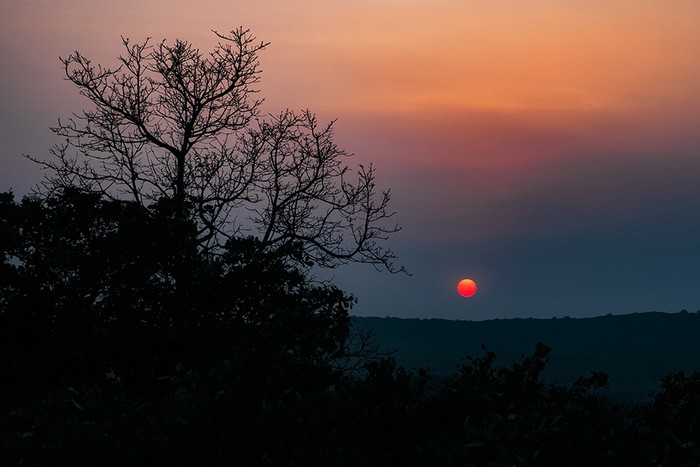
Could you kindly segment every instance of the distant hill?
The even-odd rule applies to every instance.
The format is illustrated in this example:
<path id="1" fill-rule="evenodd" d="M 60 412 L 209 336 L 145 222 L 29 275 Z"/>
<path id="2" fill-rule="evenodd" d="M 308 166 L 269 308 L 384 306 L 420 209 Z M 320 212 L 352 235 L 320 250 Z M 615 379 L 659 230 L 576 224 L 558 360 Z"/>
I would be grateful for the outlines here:
<path id="1" fill-rule="evenodd" d="M 514 319 L 479 321 L 459 321 L 435 319 L 414 319 L 355 317 L 355 325 L 372 329 L 377 340 L 385 350 L 396 351 L 394 355 L 400 365 L 407 367 L 431 367 L 436 376 L 452 374 L 463 357 L 468 356 L 477 357 L 483 355 L 482 344 L 490 351 L 495 353 L 500 363 L 505 365 L 533 352 L 536 342 L 542 342 L 552 348 L 551 357 L 545 375 L 548 379 L 567 384 L 572 376 L 587 376 L 592 371 L 604 371 L 610 375 L 610 395 L 642 401 L 659 388 L 659 378 L 669 372 L 683 371 L 690 373 L 700 370 L 700 314 L 683 312 L 674 314 L 657 312 L 622 315 L 611 315 L 592 318 Z"/>

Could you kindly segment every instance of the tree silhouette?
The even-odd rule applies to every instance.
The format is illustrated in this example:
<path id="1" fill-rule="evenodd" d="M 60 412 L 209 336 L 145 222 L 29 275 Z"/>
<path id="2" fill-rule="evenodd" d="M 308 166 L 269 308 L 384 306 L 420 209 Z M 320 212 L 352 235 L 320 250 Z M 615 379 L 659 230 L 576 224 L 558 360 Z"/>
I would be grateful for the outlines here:
<path id="1" fill-rule="evenodd" d="M 389 192 L 377 192 L 373 166 L 351 169 L 344 160 L 349 156 L 333 142 L 333 123 L 319 126 L 313 113 L 284 111 L 261 119 L 255 87 L 259 78 L 257 53 L 266 47 L 241 28 L 224 35 L 212 53 L 204 55 L 185 41 L 134 44 L 123 38 L 124 52 L 116 69 L 94 65 L 77 51 L 62 61 L 67 78 L 93 106 L 52 129 L 66 140 L 52 149 L 52 159 L 38 162 L 49 170 L 40 192 L 16 202 L 11 193 L 0 193 L 0 410 L 10 415 L 0 420 L 0 447 L 11 463 L 92 463 L 103 457 L 118 464 L 227 463 L 254 465 L 309 464 L 311 457 L 327 466 L 345 442 L 337 433 L 334 412 L 345 373 L 379 353 L 364 333 L 352 334 L 349 310 L 356 300 L 330 283 L 318 283 L 308 273 L 313 264 L 332 268 L 353 260 L 396 272 L 393 253 L 380 244 L 399 227 L 390 222 Z M 318 449 L 319 438 L 338 449 Z"/>
<path id="2" fill-rule="evenodd" d="M 50 192 L 61 187 L 75 186 L 116 199 L 130 199 L 144 205 L 166 196 L 181 206 L 190 205 L 197 220 L 199 246 L 205 249 L 216 248 L 243 230 L 257 234 L 262 251 L 290 243 L 302 245 L 300 261 L 330 267 L 350 261 L 368 263 L 394 271 L 394 253 L 380 244 L 400 227 L 388 222 L 394 213 L 389 210 L 390 191 L 377 191 L 373 166 L 350 169 L 344 160 L 350 155 L 336 146 L 333 140 L 333 124 L 319 125 L 313 113 L 285 111 L 275 116 L 259 117 L 261 100 L 255 98 L 260 75 L 258 55 L 268 44 L 258 41 L 246 30 L 238 28 L 227 34 L 215 33 L 220 41 L 208 55 L 184 41 L 134 43 L 123 37 L 124 50 L 115 69 L 95 64 L 77 51 L 61 61 L 67 78 L 93 106 L 51 129 L 65 140 L 51 149 L 52 157 L 47 160 L 29 157 L 49 170 L 43 186 Z"/>
<path id="3" fill-rule="evenodd" d="M 282 248 L 261 253 L 258 240 L 250 237 L 229 240 L 219 256 L 204 255 L 197 248 L 195 223 L 175 215 L 170 199 L 147 208 L 132 202 L 105 200 L 98 194 L 87 194 L 71 189 L 50 198 L 27 198 L 16 204 L 8 193 L 0 196 L 0 228 L 3 234 L 0 246 L 0 371 L 6 381 L 61 381 L 91 379 L 112 370 L 145 378 L 161 373 L 179 362 L 209 357 L 216 358 L 253 354 L 255 358 L 274 359 L 281 355 L 330 370 L 332 361 L 345 355 L 350 327 L 348 312 L 355 300 L 332 285 L 313 283 L 301 269 L 289 266 L 287 258 L 298 254 Z"/>

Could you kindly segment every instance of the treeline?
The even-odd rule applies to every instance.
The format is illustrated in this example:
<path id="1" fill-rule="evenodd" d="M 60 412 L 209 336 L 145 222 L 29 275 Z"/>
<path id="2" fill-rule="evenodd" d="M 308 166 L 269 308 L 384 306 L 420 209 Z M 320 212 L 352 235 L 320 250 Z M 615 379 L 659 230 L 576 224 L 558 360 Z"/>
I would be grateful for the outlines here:
<path id="1" fill-rule="evenodd" d="M 497 355 L 499 362 L 511 362 L 530 352 L 537 342 L 544 342 L 553 349 L 543 376 L 550 381 L 568 382 L 572 375 L 586 375 L 592 370 L 602 371 L 610 375 L 609 393 L 620 399 L 647 402 L 651 393 L 657 390 L 660 378 L 669 372 L 685 371 L 689 372 L 700 371 L 700 347 L 697 336 L 700 331 L 700 313 L 682 311 L 675 313 L 650 312 L 582 318 L 523 319 L 519 318 L 478 321 L 461 321 L 437 319 L 412 319 L 361 317 L 355 318 L 355 325 L 371 328 L 374 332 L 376 340 L 389 349 L 396 349 L 395 356 L 398 364 L 407 367 L 430 367 L 436 375 L 449 375 L 454 372 L 456 363 L 463 355 L 478 355 L 482 344 Z"/>
<path id="2" fill-rule="evenodd" d="M 402 369 L 352 326 L 349 312 L 355 300 L 331 284 L 313 282 L 304 266 L 304 251 L 292 241 L 275 248 L 262 248 L 254 238 L 236 237 L 214 253 L 199 248 L 197 226 L 186 208 L 165 199 L 150 206 L 110 200 L 98 194 L 68 188 L 53 195 L 15 200 L 11 193 L 0 194 L 0 455 L 1 465 L 270 465 L 399 466 L 422 465 L 696 465 L 700 460 L 700 375 L 667 374 L 651 403 L 627 406 L 605 396 L 606 374 L 592 373 L 563 386 L 542 379 L 550 348 L 538 344 L 531 355 L 508 366 L 497 366 L 494 354 L 486 352 L 463 360 L 452 376 L 436 381 L 426 369 Z"/>

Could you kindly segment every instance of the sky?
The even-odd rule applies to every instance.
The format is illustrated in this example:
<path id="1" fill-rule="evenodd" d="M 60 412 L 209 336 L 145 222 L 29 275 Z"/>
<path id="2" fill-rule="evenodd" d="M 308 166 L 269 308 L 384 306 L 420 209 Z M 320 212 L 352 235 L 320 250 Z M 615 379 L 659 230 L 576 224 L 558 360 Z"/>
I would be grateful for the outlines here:
<path id="1" fill-rule="evenodd" d="M 580 317 L 650 311 L 697 310 L 700 306 L 700 33 L 700 3 L 695 0 L 371 0 L 336 1 L 221 0 L 3 0 L 0 27 L 0 190 L 24 194 L 41 179 L 41 171 L 21 154 L 43 157 L 57 140 L 48 127 L 88 105 L 63 77 L 59 58 L 78 50 L 96 63 L 113 64 L 123 36 L 135 41 L 185 39 L 206 52 L 217 42 L 210 30 L 227 31 L 242 25 L 270 45 L 261 55 L 262 80 L 259 86 L 266 111 L 311 109 L 324 122 L 335 118 L 336 143 L 354 156 L 354 163 L 374 163 L 380 188 L 391 188 L 393 208 L 403 229 L 387 242 L 412 275 L 380 273 L 363 264 L 321 273 L 358 298 L 355 315 L 477 320 L 522 317 Z M 462 277 L 474 278 L 480 288 L 473 298 L 460 298 L 455 286 Z"/>

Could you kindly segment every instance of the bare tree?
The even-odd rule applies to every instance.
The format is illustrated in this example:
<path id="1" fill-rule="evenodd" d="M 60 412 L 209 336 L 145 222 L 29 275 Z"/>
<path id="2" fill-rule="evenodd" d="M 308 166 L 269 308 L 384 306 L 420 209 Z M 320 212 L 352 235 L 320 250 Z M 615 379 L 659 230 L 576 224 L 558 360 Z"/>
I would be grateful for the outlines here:
<path id="1" fill-rule="evenodd" d="M 67 186 L 76 186 L 117 199 L 132 199 L 144 205 L 163 197 L 173 198 L 177 205 L 192 207 L 200 229 L 199 236 L 202 248 L 211 248 L 244 230 L 257 235 L 263 248 L 273 248 L 292 242 L 302 246 L 304 261 L 331 268 L 349 261 L 368 263 L 394 271 L 394 254 L 379 244 L 400 227 L 390 222 L 389 191 L 377 192 L 373 166 L 360 166 L 353 172 L 344 161 L 349 155 L 333 143 L 333 123 L 319 127 L 314 115 L 307 111 L 298 114 L 290 111 L 263 118 L 258 114 L 262 101 L 255 98 L 260 75 L 258 55 L 268 44 L 256 40 L 247 30 L 240 28 L 223 35 L 215 32 L 220 41 L 207 56 L 185 41 L 152 45 L 149 39 L 137 45 L 122 37 L 125 53 L 119 56 L 116 69 L 95 65 L 77 51 L 62 60 L 66 76 L 92 104 L 92 108 L 63 121 L 51 129 L 65 140 L 52 148 L 50 160 L 31 158 L 49 170 L 43 186 L 50 191 Z"/>

